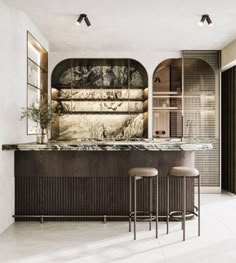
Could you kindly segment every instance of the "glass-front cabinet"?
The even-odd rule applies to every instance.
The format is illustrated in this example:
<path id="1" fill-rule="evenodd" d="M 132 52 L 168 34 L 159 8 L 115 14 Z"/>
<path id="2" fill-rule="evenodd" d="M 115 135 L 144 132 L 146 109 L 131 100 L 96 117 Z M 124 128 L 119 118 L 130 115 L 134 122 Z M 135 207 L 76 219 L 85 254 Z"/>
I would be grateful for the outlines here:
<path id="1" fill-rule="evenodd" d="M 219 136 L 218 109 L 218 73 L 216 69 L 203 59 L 187 57 L 183 59 L 168 59 L 159 64 L 153 75 L 153 138 L 187 138 L 202 137 L 213 138 Z"/>
<path id="2" fill-rule="evenodd" d="M 159 64 L 153 74 L 153 115 L 153 119 L 152 132 L 153 138 L 180 139 L 190 143 L 198 142 L 209 143 L 213 145 L 213 150 L 209 151 L 196 151 L 194 155 L 195 167 L 197 167 L 201 175 L 201 186 L 210 187 L 216 187 L 220 190 L 220 119 L 219 115 L 220 109 L 219 97 L 220 83 L 220 51 L 183 51 L 183 58 L 175 59 L 168 59 Z"/>
<path id="3" fill-rule="evenodd" d="M 168 59 L 160 64 L 155 71 L 153 77 L 153 138 L 159 138 L 182 137 L 183 135 L 182 123 L 183 119 L 183 103 L 182 80 L 182 59 Z"/>
<path id="4" fill-rule="evenodd" d="M 183 122 L 184 132 L 183 137 L 187 138 L 196 137 L 202 137 L 213 138 L 218 135 L 217 122 L 217 113 L 216 109 L 217 103 L 217 87 L 216 82 L 215 73 L 212 67 L 205 61 L 201 59 L 191 58 L 184 58 L 184 109 L 183 116 L 184 114 Z"/>

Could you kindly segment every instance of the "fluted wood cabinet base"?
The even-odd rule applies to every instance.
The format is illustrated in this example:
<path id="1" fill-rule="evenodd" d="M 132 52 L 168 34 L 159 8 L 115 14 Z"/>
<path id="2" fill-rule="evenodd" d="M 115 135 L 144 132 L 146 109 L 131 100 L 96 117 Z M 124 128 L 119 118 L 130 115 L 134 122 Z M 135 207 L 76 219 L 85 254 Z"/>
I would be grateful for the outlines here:
<path id="1" fill-rule="evenodd" d="M 132 167 L 154 167 L 158 169 L 159 173 L 159 216 L 166 216 L 166 176 L 170 167 L 178 165 L 193 166 L 194 153 L 181 151 L 177 152 L 170 151 L 156 152 L 141 151 L 125 152 L 58 152 L 54 151 L 50 152 L 41 152 L 15 152 L 15 210 L 16 220 L 34 220 L 34 218 L 26 217 L 31 215 L 40 216 L 62 216 L 59 218 L 54 217 L 44 218 L 48 220 L 68 220 L 72 218 L 63 216 L 87 216 L 86 220 L 95 216 L 118 216 L 115 220 L 120 220 L 124 216 L 128 216 L 129 204 L 129 184 L 128 169 Z M 174 177 L 170 184 L 170 210 L 181 210 L 182 189 L 180 180 Z M 149 210 L 149 185 L 147 180 L 143 179 L 137 181 L 137 189 L 138 195 L 137 206 L 138 210 Z M 193 211 L 194 195 L 194 187 L 192 179 L 188 179 L 187 184 L 187 210 Z M 153 207 L 156 207 L 155 202 L 156 190 L 154 180 L 153 203 Z M 26 216 L 19 218 L 16 216 Z M 81 219 L 75 217 L 74 220 Z"/>

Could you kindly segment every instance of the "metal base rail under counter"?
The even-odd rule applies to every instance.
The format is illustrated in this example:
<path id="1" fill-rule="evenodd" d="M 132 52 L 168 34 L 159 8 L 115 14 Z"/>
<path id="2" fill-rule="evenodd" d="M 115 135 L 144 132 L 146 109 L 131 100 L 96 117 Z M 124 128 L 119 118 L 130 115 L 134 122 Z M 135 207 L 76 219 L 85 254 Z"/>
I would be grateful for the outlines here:
<path id="1" fill-rule="evenodd" d="M 45 219 L 61 219 L 64 221 L 71 219 L 95 219 L 102 219 L 103 223 L 106 224 L 108 220 L 109 219 L 113 220 L 114 219 L 123 220 L 127 220 L 128 222 L 129 216 L 130 215 L 13 215 L 12 217 L 21 221 L 29 219 L 39 219 L 40 223 L 44 223 Z M 165 215 L 161 216 L 158 216 L 158 218 L 162 220 L 166 220 L 167 216 Z M 148 217 L 146 216 L 139 215 L 139 218 L 143 218 L 145 219 Z"/>

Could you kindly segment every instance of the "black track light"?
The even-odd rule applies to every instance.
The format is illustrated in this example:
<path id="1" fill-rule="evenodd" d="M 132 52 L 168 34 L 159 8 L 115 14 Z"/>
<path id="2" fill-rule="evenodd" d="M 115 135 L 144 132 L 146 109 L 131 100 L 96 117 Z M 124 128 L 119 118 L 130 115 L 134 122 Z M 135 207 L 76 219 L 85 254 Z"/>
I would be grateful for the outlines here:
<path id="1" fill-rule="evenodd" d="M 212 20 L 211 20 L 209 15 L 208 14 L 204 14 L 204 16 L 203 14 L 199 23 L 200 27 L 201 26 L 203 25 L 206 20 L 209 26 L 210 26 L 214 25 L 213 24 Z"/>
<path id="2" fill-rule="evenodd" d="M 84 18 L 84 19 L 87 25 L 88 26 L 92 25 L 91 24 L 87 16 Z"/>
<path id="3" fill-rule="evenodd" d="M 206 19 L 205 15 L 202 15 L 201 19 L 199 23 L 199 24 L 201 27 L 204 23 Z"/>
<path id="4" fill-rule="evenodd" d="M 206 18 L 206 20 L 209 26 L 212 26 L 213 25 L 212 21 L 209 16 L 209 14 Z"/>
<path id="5" fill-rule="evenodd" d="M 77 20 L 77 23 L 80 24 L 84 18 L 85 17 L 87 16 L 85 14 L 81 14 Z"/>
<path id="6" fill-rule="evenodd" d="M 77 20 L 76 23 L 78 25 L 80 25 L 83 20 L 83 18 L 87 26 L 90 26 L 91 24 L 86 14 L 80 14 L 80 15 Z"/>

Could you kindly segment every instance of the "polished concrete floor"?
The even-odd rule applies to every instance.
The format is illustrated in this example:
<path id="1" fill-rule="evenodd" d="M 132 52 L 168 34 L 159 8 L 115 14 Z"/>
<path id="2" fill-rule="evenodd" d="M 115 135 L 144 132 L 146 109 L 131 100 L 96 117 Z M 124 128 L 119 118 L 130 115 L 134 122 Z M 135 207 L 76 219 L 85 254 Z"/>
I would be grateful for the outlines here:
<path id="1" fill-rule="evenodd" d="M 125 262 L 129 263 L 136 262 L 143 262 L 150 263 L 155 262 L 192 263 L 232 263 L 236 262 L 236 196 L 224 194 L 212 195 L 203 194 L 202 197 L 202 226 L 201 237 L 197 237 L 197 219 L 187 223 L 187 240 L 182 243 L 182 233 L 180 229 L 180 223 L 171 223 L 170 234 L 166 236 L 166 227 L 165 223 L 160 223 L 159 239 L 155 240 L 155 228 L 153 222 L 153 230 L 148 232 L 148 224 L 143 222 L 138 224 L 137 240 L 133 241 L 133 234 L 128 232 L 128 222 L 108 222 L 106 225 L 101 222 L 46 222 L 43 224 L 36 222 L 23 222 L 14 224 L 0 236 L 0 263 L 53 263 L 57 262 L 62 263 L 86 263 L 93 263 Z"/>

